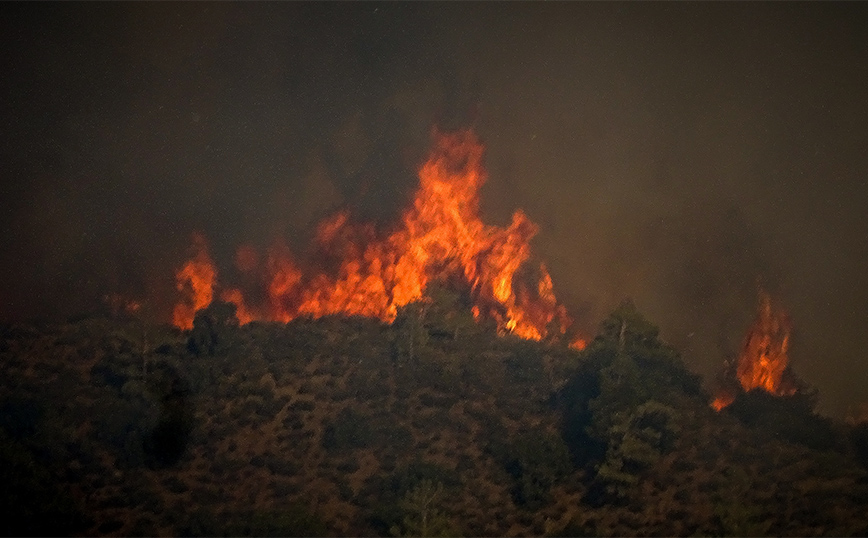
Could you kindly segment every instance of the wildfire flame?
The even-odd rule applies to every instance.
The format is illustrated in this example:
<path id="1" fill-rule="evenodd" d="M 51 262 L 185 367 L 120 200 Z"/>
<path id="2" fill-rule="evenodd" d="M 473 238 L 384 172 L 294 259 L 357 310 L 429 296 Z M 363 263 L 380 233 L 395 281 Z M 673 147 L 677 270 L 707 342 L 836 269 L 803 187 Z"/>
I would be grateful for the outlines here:
<path id="1" fill-rule="evenodd" d="M 784 310 L 773 306 L 769 294 L 760 291 L 758 313 L 745 338 L 735 372 L 739 384 L 744 391 L 762 389 L 776 396 L 793 395 L 796 391 L 795 386 L 786 375 L 789 361 L 787 354 L 790 340 L 791 324 L 790 318 Z M 731 393 L 723 391 L 715 399 L 712 405 L 718 411 L 729 405 L 735 399 Z"/>
<path id="2" fill-rule="evenodd" d="M 193 244 L 194 256 L 183 265 L 176 273 L 177 288 L 185 297 L 176 305 L 173 312 L 173 324 L 184 330 L 192 328 L 194 316 L 196 311 L 207 307 L 213 299 L 213 291 L 216 281 L 216 270 L 207 250 L 206 240 L 201 234 L 193 233 Z"/>
<path id="3" fill-rule="evenodd" d="M 436 133 L 430 156 L 418 171 L 419 183 L 412 205 L 404 211 L 399 224 L 390 233 L 380 234 L 370 224 L 353 224 L 348 213 L 340 212 L 320 223 L 316 235 L 316 252 L 332 269 L 303 270 L 285 245 L 278 244 L 269 249 L 261 265 L 256 250 L 242 245 L 236 256 L 236 266 L 245 272 L 262 271 L 264 305 L 249 306 L 241 289 L 229 288 L 220 293 L 221 300 L 236 303 L 240 323 L 258 320 L 288 322 L 299 316 L 319 317 L 330 314 L 359 315 L 393 322 L 400 307 L 423 298 L 429 283 L 458 278 L 471 291 L 474 317 L 495 318 L 500 330 L 528 339 L 541 340 L 554 328 L 564 334 L 571 322 L 563 305 L 557 303 L 550 275 L 544 265 L 539 266 L 537 286 L 526 286 L 515 274 L 530 257 L 529 241 L 539 229 L 520 209 L 514 213 L 508 227 L 485 225 L 479 217 L 479 190 L 487 177 L 482 165 L 483 147 L 471 131 L 448 134 Z M 184 296 L 174 309 L 173 323 L 181 329 L 190 329 L 196 311 L 209 305 L 215 296 L 217 270 L 209 257 L 203 237 L 197 234 L 194 238 L 194 256 L 175 273 L 178 287 Z M 570 346 L 581 349 L 586 341 L 577 338 Z"/>

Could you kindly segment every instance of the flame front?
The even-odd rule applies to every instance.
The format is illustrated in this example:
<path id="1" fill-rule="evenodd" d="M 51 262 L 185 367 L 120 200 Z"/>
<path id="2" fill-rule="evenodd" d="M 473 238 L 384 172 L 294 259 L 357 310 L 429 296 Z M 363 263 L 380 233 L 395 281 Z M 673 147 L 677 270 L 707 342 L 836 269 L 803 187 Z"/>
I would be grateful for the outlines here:
<path id="1" fill-rule="evenodd" d="M 786 312 L 772 305 L 771 299 L 767 293 L 760 292 L 758 313 L 745 338 L 736 368 L 735 375 L 741 388 L 746 392 L 755 389 L 762 389 L 776 396 L 793 395 L 796 391 L 795 386 L 786 375 L 789 362 L 788 355 L 791 327 L 790 319 Z M 734 401 L 734 395 L 727 391 L 721 391 L 712 403 L 712 407 L 719 411 Z"/>
<path id="2" fill-rule="evenodd" d="M 403 213 L 399 225 L 388 234 L 379 234 L 370 224 L 353 224 L 345 211 L 323 221 L 318 228 L 315 247 L 318 270 L 303 270 L 285 245 L 278 244 L 269 249 L 261 268 L 265 302 L 252 308 L 239 288 L 224 289 L 220 298 L 237 304 L 240 322 L 245 323 L 255 319 L 288 322 L 299 316 L 319 317 L 330 314 L 361 315 L 393 322 L 400 307 L 423 298 L 430 282 L 458 278 L 471 291 L 474 317 L 495 318 L 500 330 L 528 339 L 540 340 L 555 326 L 562 334 L 571 323 L 564 307 L 557 302 L 550 276 L 544 266 L 540 266 L 538 285 L 529 288 L 516 281 L 516 273 L 530 257 L 529 241 L 539 230 L 522 211 L 516 211 L 508 227 L 486 226 L 479 217 L 479 190 L 487 177 L 482 165 L 483 148 L 471 131 L 436 135 L 429 159 L 419 168 L 419 184 L 412 205 Z M 184 297 L 175 308 L 173 321 L 178 328 L 189 329 L 196 310 L 206 307 L 213 298 L 217 273 L 205 249 L 203 238 L 196 236 L 196 254 L 175 275 Z M 257 252 L 243 245 L 236 258 L 236 265 L 248 272 L 259 269 Z M 577 338 L 572 346 L 581 350 L 585 341 Z"/>
<path id="3" fill-rule="evenodd" d="M 213 263 L 207 251 L 206 241 L 202 235 L 194 232 L 193 239 L 194 255 L 176 273 L 177 288 L 185 297 L 176 304 L 173 313 L 173 323 L 181 329 L 191 329 L 196 311 L 206 307 L 211 303 L 216 282 L 216 271 Z"/>

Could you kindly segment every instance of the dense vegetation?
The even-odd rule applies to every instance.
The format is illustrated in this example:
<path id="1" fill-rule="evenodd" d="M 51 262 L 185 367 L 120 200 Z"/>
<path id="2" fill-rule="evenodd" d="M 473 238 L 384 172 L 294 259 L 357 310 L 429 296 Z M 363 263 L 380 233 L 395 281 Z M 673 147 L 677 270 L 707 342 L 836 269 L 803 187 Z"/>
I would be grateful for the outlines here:
<path id="1" fill-rule="evenodd" d="M 754 392 L 741 396 L 723 413 L 714 413 L 699 380 L 632 305 L 626 302 L 602 323 L 599 334 L 582 353 L 555 339 L 540 343 L 496 336 L 491 326 L 476 324 L 461 297 L 439 289 L 433 302 L 408 305 L 391 326 L 358 317 L 298 320 L 288 325 L 253 323 L 239 328 L 232 305 L 217 304 L 199 313 L 191 332 L 96 316 L 61 324 L 14 324 L 0 327 L 0 456 L 5 534 L 170 535 L 865 535 L 868 531 L 868 428 L 834 423 L 813 413 L 815 396 L 806 390 L 786 399 Z"/>

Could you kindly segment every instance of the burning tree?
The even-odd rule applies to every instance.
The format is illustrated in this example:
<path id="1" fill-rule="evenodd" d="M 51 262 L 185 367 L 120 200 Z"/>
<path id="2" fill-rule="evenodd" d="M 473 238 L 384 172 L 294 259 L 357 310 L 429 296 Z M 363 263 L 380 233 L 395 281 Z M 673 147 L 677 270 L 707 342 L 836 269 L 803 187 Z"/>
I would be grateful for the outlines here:
<path id="1" fill-rule="evenodd" d="M 564 335 L 572 323 L 564 306 L 557 302 L 550 275 L 544 265 L 537 266 L 534 286 L 517 277 L 531 256 L 529 242 L 539 229 L 521 210 L 516 210 L 508 227 L 488 226 L 479 218 L 479 190 L 487 177 L 482 164 L 483 147 L 471 131 L 462 131 L 450 134 L 435 133 L 433 147 L 427 161 L 419 168 L 419 185 L 411 206 L 404 211 L 399 223 L 384 234 L 369 224 L 352 222 L 347 212 L 340 212 L 319 224 L 314 247 L 319 264 L 300 264 L 286 246 L 278 244 L 269 249 L 262 264 L 248 245 L 238 250 L 239 268 L 249 273 L 258 272 L 259 294 L 249 294 L 235 287 L 218 290 L 217 271 L 209 257 L 203 236 L 194 236 L 195 254 L 175 275 L 183 297 L 174 310 L 173 321 L 178 328 L 191 329 L 195 312 L 208 306 L 215 297 L 235 304 L 241 325 L 254 320 L 288 322 L 300 316 L 319 317 L 330 314 L 359 315 L 393 322 L 400 308 L 425 297 L 428 286 L 435 282 L 457 282 L 471 294 L 474 318 L 495 319 L 500 333 L 510 333 L 526 339 L 541 340 L 554 332 Z M 247 297 L 264 296 L 263 304 L 249 305 Z M 572 346 L 582 348 L 585 340 L 574 337 Z"/>
<path id="2" fill-rule="evenodd" d="M 783 309 L 772 304 L 769 294 L 761 290 L 760 294 L 757 315 L 746 335 L 738 360 L 734 365 L 735 369 L 725 373 L 725 382 L 734 378 L 737 382 L 736 386 L 720 391 L 711 405 L 718 411 L 730 405 L 739 391 L 748 392 L 755 389 L 761 389 L 775 396 L 791 396 L 797 392 L 797 382 L 789 367 L 788 351 L 792 326 L 789 316 Z"/>

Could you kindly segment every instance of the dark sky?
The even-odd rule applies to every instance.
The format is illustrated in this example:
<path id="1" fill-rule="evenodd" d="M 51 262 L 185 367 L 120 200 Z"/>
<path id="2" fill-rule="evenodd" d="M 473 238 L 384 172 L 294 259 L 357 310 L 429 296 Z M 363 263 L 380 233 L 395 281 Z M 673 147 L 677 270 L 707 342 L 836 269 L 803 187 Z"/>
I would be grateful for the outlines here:
<path id="1" fill-rule="evenodd" d="M 487 148 L 489 180 L 481 195 L 485 221 L 501 225 L 520 207 L 543 228 L 534 241 L 535 254 L 548 264 L 560 296 L 589 333 L 622 298 L 630 297 L 682 352 L 691 368 L 710 379 L 737 350 L 755 309 L 758 280 L 791 312 L 795 327 L 791 353 L 796 373 L 820 391 L 822 412 L 843 416 L 848 405 L 868 401 L 868 372 L 863 357 L 868 346 L 868 184 L 868 6 L 862 3 L 604 3 L 500 3 L 374 4 L 238 3 L 3 4 L 0 26 L 0 92 L 2 179 L 0 183 L 0 318 L 65 315 L 94 308 L 107 292 L 160 298 L 169 307 L 173 271 L 185 257 L 193 229 L 207 235 L 218 263 L 225 267 L 241 241 L 264 247 L 280 236 L 300 248 L 318 219 L 346 205 L 359 217 L 386 223 L 395 218 L 415 187 L 415 169 L 426 153 L 431 127 L 474 127 Z"/>

